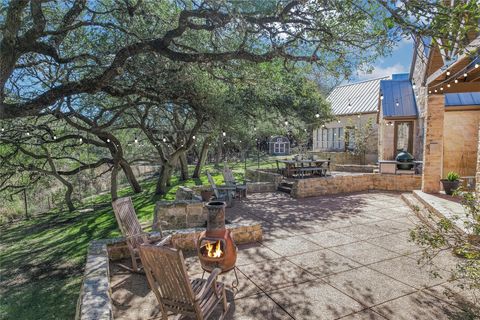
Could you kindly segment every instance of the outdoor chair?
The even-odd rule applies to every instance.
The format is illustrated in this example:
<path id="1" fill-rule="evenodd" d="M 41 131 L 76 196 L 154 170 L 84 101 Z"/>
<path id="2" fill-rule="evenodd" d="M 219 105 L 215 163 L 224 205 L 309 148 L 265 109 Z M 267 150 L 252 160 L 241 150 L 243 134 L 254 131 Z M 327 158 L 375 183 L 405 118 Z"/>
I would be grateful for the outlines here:
<path id="1" fill-rule="evenodd" d="M 212 313 L 217 305 L 222 301 L 223 305 L 223 310 L 220 319 L 224 319 L 230 306 L 227 302 L 225 288 L 224 284 L 216 281 L 217 277 L 222 271 L 218 268 L 214 269 L 207 280 L 203 279 L 198 279 L 190 280 L 186 270 L 183 254 L 180 250 L 164 247 L 159 247 L 145 244 L 140 246 L 140 256 L 144 266 L 149 286 L 156 296 L 162 315 L 162 320 L 167 320 L 169 311 L 175 314 L 187 315 L 199 320 L 207 319 Z"/>
<path id="2" fill-rule="evenodd" d="M 236 188 L 235 186 L 218 186 L 216 185 L 214 180 L 211 175 L 207 170 L 206 173 L 209 182 L 214 192 L 215 197 L 217 200 L 226 202 L 227 206 L 227 207 L 231 207 L 233 204 L 233 200 L 235 196 L 235 192 Z"/>
<path id="3" fill-rule="evenodd" d="M 124 197 L 113 201 L 112 204 L 113 210 L 118 224 L 123 236 L 125 237 L 127 245 L 132 261 L 132 268 L 119 263 L 119 266 L 132 272 L 141 272 L 142 266 L 136 262 L 139 257 L 139 247 L 143 244 L 149 244 L 153 242 L 148 237 L 147 233 L 143 231 L 137 216 L 130 197 Z M 160 225 L 159 226 L 159 230 L 162 240 L 155 245 L 165 245 L 170 239 L 170 237 L 164 238 L 162 232 Z"/>
<path id="4" fill-rule="evenodd" d="M 235 187 L 235 194 L 236 198 L 246 197 L 247 190 L 247 186 L 246 183 L 240 184 L 237 183 L 232 171 L 228 166 L 226 162 L 224 163 L 223 176 L 226 187 Z"/>

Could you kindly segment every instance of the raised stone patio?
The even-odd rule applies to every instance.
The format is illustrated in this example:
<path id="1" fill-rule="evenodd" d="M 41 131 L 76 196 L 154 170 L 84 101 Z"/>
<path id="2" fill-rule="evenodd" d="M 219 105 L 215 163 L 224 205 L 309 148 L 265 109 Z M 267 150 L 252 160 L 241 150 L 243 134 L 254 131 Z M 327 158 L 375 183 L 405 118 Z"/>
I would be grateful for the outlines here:
<path id="1" fill-rule="evenodd" d="M 460 319 L 471 298 L 468 292 L 457 290 L 453 300 L 442 294 L 445 288 L 455 288 L 448 280 L 448 270 L 457 260 L 447 250 L 436 258 L 436 269 L 442 278 L 432 278 L 428 270 L 417 264 L 420 248 L 408 241 L 409 231 L 418 221 L 414 214 L 401 199 L 399 194 L 375 192 L 300 199 L 293 199 L 282 193 L 254 194 L 227 210 L 227 220 L 234 222 L 260 222 L 263 227 L 263 242 L 239 246 L 237 265 L 240 282 L 238 295 L 229 292 L 229 300 L 233 302 L 227 319 L 433 319 Z M 144 276 L 122 272 L 112 264 L 111 275 L 113 314 L 115 319 L 160 319 L 156 299 L 148 287 Z M 197 257 L 190 255 L 187 259 L 189 273 L 192 278 L 203 276 Z M 233 277 L 233 272 L 222 276 L 229 290 Z"/>

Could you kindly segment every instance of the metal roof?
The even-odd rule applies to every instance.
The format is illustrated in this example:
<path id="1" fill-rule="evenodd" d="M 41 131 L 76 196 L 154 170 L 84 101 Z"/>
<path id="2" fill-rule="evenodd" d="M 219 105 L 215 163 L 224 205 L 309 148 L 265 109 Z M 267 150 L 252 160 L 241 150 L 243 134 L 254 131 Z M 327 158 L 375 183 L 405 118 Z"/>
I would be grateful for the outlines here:
<path id="1" fill-rule="evenodd" d="M 480 105 L 480 92 L 469 92 L 467 93 L 451 93 L 445 94 L 445 106 L 465 106 Z"/>
<path id="2" fill-rule="evenodd" d="M 389 79 L 389 77 L 378 78 L 354 83 L 339 86 L 333 89 L 331 93 L 328 95 L 327 99 L 331 104 L 332 113 L 335 115 L 344 115 L 377 112 L 380 84 L 380 80 Z"/>
<path id="3" fill-rule="evenodd" d="M 383 94 L 382 107 L 383 118 L 408 117 L 417 117 L 418 113 L 413 89 L 409 80 L 382 80 L 380 83 L 381 94 Z"/>

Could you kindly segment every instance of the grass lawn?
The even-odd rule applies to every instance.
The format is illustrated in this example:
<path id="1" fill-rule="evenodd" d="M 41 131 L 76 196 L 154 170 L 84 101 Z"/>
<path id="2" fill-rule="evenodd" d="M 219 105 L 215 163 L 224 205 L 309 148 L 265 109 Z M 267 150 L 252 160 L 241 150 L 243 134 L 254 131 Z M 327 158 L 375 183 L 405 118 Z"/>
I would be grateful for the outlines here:
<path id="1" fill-rule="evenodd" d="M 73 212 L 52 211 L 44 215 L 6 225 L 0 226 L 0 319 L 24 320 L 37 319 L 73 319 L 81 283 L 88 244 L 92 240 L 120 236 L 110 202 L 110 194 L 92 197 L 88 204 Z M 187 186 L 209 184 L 205 175 L 199 179 L 192 179 L 179 183 L 178 178 L 174 178 L 169 192 L 163 197 L 154 195 L 156 179 L 142 181 L 143 192 L 132 197 L 140 222 L 152 222 L 155 202 L 161 199 L 173 200 L 179 184 Z M 243 179 L 243 162 L 229 165 L 233 168 L 237 179 Z M 220 172 L 215 172 L 212 167 L 207 167 L 218 184 L 224 183 Z M 118 193 L 122 196 L 131 194 L 130 188 L 125 188 Z M 257 167 L 257 161 L 247 162 L 247 167 Z M 262 162 L 261 167 L 273 167 L 272 162 Z M 93 211 L 81 210 L 94 207 Z"/>

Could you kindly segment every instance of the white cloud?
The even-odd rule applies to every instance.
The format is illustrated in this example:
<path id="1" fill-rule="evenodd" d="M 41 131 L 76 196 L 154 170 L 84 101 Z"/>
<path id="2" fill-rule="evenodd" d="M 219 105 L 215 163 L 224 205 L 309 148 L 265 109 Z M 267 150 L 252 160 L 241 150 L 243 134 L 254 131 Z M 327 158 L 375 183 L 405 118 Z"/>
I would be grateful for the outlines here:
<path id="1" fill-rule="evenodd" d="M 370 73 L 358 73 L 358 79 L 360 80 L 364 80 L 382 77 L 389 76 L 393 74 L 400 73 L 406 73 L 409 71 L 407 67 L 403 65 L 399 64 L 394 64 L 396 65 L 385 67 L 374 67 L 374 70 Z"/>

